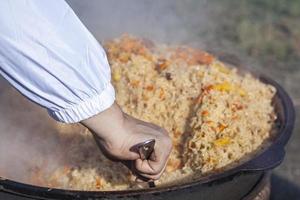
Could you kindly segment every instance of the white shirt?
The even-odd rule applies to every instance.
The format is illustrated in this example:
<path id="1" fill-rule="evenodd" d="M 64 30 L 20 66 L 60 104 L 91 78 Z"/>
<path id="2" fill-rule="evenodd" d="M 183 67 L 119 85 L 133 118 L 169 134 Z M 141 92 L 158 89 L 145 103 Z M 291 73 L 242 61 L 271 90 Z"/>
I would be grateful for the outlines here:
<path id="1" fill-rule="evenodd" d="M 24 95 L 34 102 L 46 108 L 51 116 L 58 121 L 69 123 L 77 122 L 95 115 L 111 106 L 115 99 L 115 94 L 114 89 L 110 82 L 110 70 L 106 55 L 103 49 L 96 40 L 81 22 L 65 1 L 61 0 L 0 0 L 0 74 L 6 79 L 18 90 Z"/>

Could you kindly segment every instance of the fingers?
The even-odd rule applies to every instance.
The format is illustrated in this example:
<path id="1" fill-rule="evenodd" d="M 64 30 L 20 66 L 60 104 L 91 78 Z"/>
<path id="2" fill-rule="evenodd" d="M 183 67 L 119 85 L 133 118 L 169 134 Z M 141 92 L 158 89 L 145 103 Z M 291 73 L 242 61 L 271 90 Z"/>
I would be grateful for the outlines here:
<path id="1" fill-rule="evenodd" d="M 158 180 L 161 176 L 163 173 L 165 169 L 166 165 L 165 165 L 161 171 L 159 173 L 155 174 L 149 174 L 143 173 L 139 171 L 138 173 L 137 171 L 136 177 L 137 175 L 137 180 L 144 181 L 154 180 Z"/>
<path id="2" fill-rule="evenodd" d="M 150 159 L 149 160 L 145 160 L 137 159 L 135 162 L 135 166 L 134 166 L 137 173 L 142 176 L 145 177 L 152 179 L 158 179 L 162 174 L 166 166 L 167 161 L 172 148 L 172 144 L 171 139 L 167 136 L 163 135 L 157 139 L 157 143 L 155 146 L 154 152 L 152 154 Z"/>
<path id="3" fill-rule="evenodd" d="M 160 163 L 154 163 L 156 164 L 155 167 L 153 163 L 151 163 L 151 165 L 149 160 L 145 160 L 137 159 L 135 162 L 135 166 L 136 170 L 140 173 L 151 175 L 153 175 L 157 174 L 161 172 L 163 168 L 163 166 L 160 166 Z"/>
<path id="4" fill-rule="evenodd" d="M 138 153 L 129 151 L 129 152 L 126 153 L 126 155 L 122 155 L 122 158 L 120 159 L 129 160 L 135 160 L 140 158 L 140 155 Z"/>

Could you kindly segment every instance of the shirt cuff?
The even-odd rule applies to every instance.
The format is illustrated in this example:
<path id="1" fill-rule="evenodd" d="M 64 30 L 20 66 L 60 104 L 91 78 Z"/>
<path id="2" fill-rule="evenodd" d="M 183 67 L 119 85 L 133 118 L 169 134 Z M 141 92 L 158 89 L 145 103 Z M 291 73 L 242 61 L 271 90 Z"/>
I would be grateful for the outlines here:
<path id="1" fill-rule="evenodd" d="M 113 87 L 111 83 L 110 82 L 103 92 L 89 99 L 87 99 L 74 106 L 62 110 L 56 111 L 48 110 L 48 112 L 55 120 L 66 123 L 74 123 L 79 122 L 86 119 L 98 114 L 103 111 L 110 107 L 114 102 L 115 100 L 115 92 Z"/>

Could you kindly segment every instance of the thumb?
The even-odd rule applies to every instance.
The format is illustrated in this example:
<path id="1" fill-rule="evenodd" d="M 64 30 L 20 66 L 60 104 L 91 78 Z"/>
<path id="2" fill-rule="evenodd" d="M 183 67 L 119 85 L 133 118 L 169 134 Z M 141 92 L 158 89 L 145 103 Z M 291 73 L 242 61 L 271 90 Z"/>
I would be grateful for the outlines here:
<path id="1" fill-rule="evenodd" d="M 131 161 L 136 160 L 140 158 L 140 155 L 136 152 L 134 152 L 129 150 L 124 154 L 123 154 L 121 159 L 126 160 L 133 160 Z"/>

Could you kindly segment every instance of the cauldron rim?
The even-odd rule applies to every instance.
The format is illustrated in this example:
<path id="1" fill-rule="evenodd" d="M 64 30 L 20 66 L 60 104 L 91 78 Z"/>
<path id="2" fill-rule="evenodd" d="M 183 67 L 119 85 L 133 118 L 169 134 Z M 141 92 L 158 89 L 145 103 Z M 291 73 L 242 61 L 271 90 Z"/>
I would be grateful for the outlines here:
<path id="1" fill-rule="evenodd" d="M 279 99 L 283 109 L 284 120 L 280 129 L 276 135 L 272 140 L 272 144 L 268 147 L 247 161 L 230 169 L 193 180 L 189 182 L 186 182 L 180 185 L 176 184 L 168 186 L 149 189 L 130 190 L 110 191 L 91 191 L 71 190 L 50 188 L 32 185 L 11 180 L 0 177 L 0 191 L 11 193 L 21 196 L 36 197 L 43 199 L 49 196 L 53 197 L 58 196 L 72 196 L 76 198 L 82 196 L 80 195 L 95 197 L 106 197 L 106 198 L 123 196 L 124 197 L 146 195 L 152 195 L 190 188 L 202 184 L 209 184 L 229 177 L 229 178 L 245 172 L 265 171 L 273 168 L 277 166 L 282 162 L 284 155 L 284 147 L 291 136 L 295 120 L 295 111 L 292 100 L 283 88 L 275 81 L 263 75 L 256 75 L 261 81 L 274 86 L 277 91 L 276 95 Z M 266 158 L 272 158 L 272 154 L 275 160 L 266 160 Z M 253 74 L 256 74 L 249 71 Z"/>

